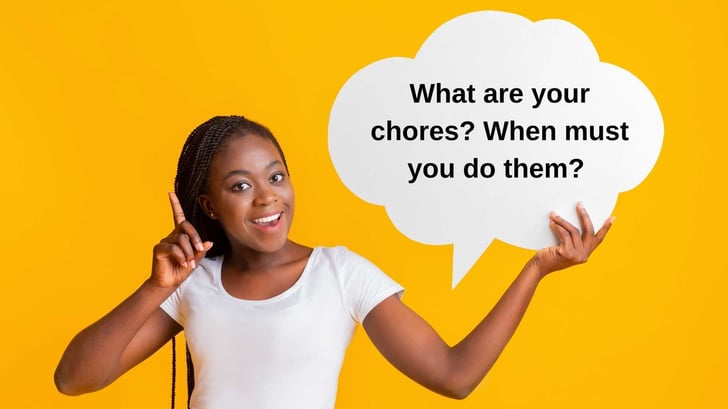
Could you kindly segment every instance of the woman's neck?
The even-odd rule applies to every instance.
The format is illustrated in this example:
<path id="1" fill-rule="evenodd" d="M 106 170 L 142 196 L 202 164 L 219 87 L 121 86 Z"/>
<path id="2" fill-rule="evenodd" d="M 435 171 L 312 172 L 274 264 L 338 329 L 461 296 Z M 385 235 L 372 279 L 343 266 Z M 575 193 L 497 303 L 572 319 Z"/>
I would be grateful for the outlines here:
<path id="1" fill-rule="evenodd" d="M 241 273 L 250 272 L 260 272 L 272 270 L 281 267 L 308 257 L 312 249 L 289 240 L 287 240 L 283 247 L 273 252 L 261 252 L 248 248 L 232 248 L 230 253 L 225 255 L 225 261 L 228 266 Z"/>

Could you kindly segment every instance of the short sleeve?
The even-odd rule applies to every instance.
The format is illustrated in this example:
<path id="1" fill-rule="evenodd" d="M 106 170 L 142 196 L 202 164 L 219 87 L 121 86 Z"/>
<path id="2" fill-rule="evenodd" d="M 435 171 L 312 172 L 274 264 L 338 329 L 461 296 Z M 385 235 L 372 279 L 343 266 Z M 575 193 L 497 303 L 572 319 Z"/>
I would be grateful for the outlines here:
<path id="1" fill-rule="evenodd" d="M 402 295 L 404 288 L 388 276 L 375 265 L 368 260 L 344 247 L 335 247 L 335 260 L 339 274 L 343 295 L 352 318 L 361 324 L 370 311 L 382 301 L 393 294 Z"/>
<path id="2" fill-rule="evenodd" d="M 182 286 L 179 286 L 160 306 L 160 308 L 179 324 L 184 327 L 184 320 L 181 311 L 181 298 Z"/>

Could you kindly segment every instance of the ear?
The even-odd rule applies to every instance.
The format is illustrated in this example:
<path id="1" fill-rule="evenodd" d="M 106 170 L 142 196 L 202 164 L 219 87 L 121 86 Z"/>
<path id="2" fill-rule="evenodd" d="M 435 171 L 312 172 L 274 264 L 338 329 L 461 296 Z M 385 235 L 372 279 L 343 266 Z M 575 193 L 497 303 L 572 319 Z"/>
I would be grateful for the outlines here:
<path id="1" fill-rule="evenodd" d="M 211 201 L 208 196 L 203 194 L 198 197 L 198 202 L 205 213 L 210 219 L 217 220 L 218 216 L 217 212 L 215 211 Z"/>

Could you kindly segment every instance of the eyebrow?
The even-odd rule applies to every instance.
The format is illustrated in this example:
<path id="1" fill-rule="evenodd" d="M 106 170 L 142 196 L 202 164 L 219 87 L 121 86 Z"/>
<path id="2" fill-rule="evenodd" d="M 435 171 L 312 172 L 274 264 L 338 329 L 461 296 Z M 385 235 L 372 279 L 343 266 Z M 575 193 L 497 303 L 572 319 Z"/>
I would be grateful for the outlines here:
<path id="1" fill-rule="evenodd" d="M 223 181 L 224 180 L 230 177 L 239 175 L 242 176 L 246 176 L 250 174 L 251 172 L 247 170 L 243 169 L 237 169 L 229 172 L 223 177 Z M 266 170 L 271 168 L 277 165 L 282 165 L 282 162 L 279 160 L 274 160 L 267 164 L 265 167 Z"/>

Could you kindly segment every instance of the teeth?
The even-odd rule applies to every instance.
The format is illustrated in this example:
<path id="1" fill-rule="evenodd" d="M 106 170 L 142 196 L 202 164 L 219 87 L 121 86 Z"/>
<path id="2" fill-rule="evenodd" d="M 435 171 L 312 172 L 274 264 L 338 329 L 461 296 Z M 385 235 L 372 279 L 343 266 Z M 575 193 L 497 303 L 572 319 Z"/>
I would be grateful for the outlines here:
<path id="1" fill-rule="evenodd" d="M 258 224 L 267 223 L 277 220 L 281 215 L 281 213 L 277 213 L 279 214 L 272 215 L 270 216 L 257 219 L 254 219 L 253 222 L 254 223 Z"/>

